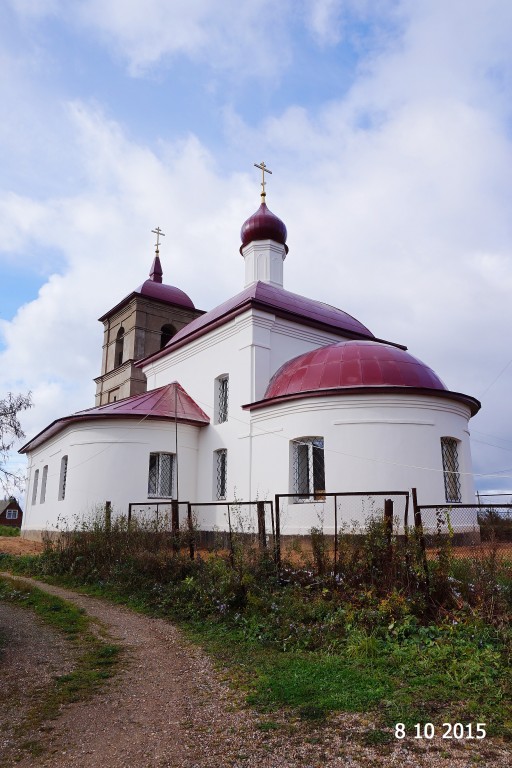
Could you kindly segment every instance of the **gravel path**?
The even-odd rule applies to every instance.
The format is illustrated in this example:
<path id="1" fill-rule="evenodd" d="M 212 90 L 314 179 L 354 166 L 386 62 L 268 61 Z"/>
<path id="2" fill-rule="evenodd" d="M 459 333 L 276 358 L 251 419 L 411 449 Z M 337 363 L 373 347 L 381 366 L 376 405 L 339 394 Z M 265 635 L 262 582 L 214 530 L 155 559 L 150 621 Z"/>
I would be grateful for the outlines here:
<path id="1" fill-rule="evenodd" d="M 71 601 L 102 622 L 114 640 L 127 648 L 127 662 L 116 677 L 93 700 L 68 706 L 53 724 L 53 751 L 38 759 L 26 758 L 17 764 L 22 768 L 104 768 L 262 768 L 339 768 L 347 766 L 399 766 L 461 768 L 478 765 L 505 767 L 511 764 L 511 752 L 491 741 L 463 743 L 430 742 L 425 749 L 414 740 L 371 747 L 365 745 L 365 735 L 373 722 L 360 715 L 340 715 L 332 718 L 327 726 L 319 727 L 275 715 L 263 716 L 245 707 L 242 696 L 229 689 L 204 652 L 188 643 L 178 629 L 167 621 L 146 617 L 105 601 L 26 579 L 48 592 Z"/>
<path id="2" fill-rule="evenodd" d="M 50 628 L 41 621 L 30 611 L 12 604 L 0 602 L 0 704 L 1 718 L 0 741 L 0 767 L 11 761 L 17 761 L 22 753 L 19 749 L 20 740 L 17 731 L 36 701 L 42 697 L 50 686 L 55 676 L 72 671 L 74 661 L 72 650 L 60 633 Z M 33 735 L 26 732 L 23 736 L 23 742 L 30 741 Z M 35 738 L 41 734 L 34 734 Z"/>

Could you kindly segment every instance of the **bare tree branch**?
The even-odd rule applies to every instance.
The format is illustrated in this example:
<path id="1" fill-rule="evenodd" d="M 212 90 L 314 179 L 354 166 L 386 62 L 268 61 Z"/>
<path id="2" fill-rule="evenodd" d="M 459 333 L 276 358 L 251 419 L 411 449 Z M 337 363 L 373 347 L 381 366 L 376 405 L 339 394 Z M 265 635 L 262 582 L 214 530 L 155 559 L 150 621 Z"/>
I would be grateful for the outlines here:
<path id="1" fill-rule="evenodd" d="M 5 398 L 0 400 L 0 484 L 6 489 L 14 485 L 19 486 L 23 478 L 19 474 L 8 470 L 5 465 L 9 458 L 9 453 L 17 440 L 24 437 L 24 433 L 19 420 L 19 414 L 32 406 L 31 392 L 26 395 L 9 393 Z"/>

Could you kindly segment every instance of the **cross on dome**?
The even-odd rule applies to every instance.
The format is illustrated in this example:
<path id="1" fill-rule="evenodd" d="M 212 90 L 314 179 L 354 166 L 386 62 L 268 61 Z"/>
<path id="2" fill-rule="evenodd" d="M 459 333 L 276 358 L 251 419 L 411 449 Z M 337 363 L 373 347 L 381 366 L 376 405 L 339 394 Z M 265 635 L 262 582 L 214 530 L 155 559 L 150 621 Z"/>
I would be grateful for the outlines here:
<path id="1" fill-rule="evenodd" d="M 265 173 L 273 174 L 268 168 L 263 160 L 260 164 L 254 164 L 254 167 L 261 169 L 262 173 L 262 180 L 261 185 L 262 189 L 261 196 L 261 202 L 265 202 L 266 193 L 265 188 L 266 183 L 265 180 Z"/>
<path id="2" fill-rule="evenodd" d="M 165 234 L 158 225 L 156 228 L 152 230 L 152 233 L 155 233 L 157 236 L 157 241 L 155 245 L 155 250 L 157 257 L 159 254 L 159 241 L 160 235 L 165 237 Z"/>

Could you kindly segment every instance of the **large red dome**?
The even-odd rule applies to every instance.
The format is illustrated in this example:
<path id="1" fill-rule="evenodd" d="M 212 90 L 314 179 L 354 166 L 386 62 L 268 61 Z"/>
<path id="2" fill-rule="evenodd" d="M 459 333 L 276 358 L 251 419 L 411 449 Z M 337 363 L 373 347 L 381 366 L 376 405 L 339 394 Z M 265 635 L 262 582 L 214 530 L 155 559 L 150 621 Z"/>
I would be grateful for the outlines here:
<path id="1" fill-rule="evenodd" d="M 241 232 L 242 248 L 254 241 L 259 240 L 273 240 L 284 245 L 288 251 L 286 244 L 287 232 L 285 224 L 274 214 L 268 208 L 265 202 L 262 202 L 258 210 L 249 218 L 245 222 L 242 227 Z"/>
<path id="2" fill-rule="evenodd" d="M 378 342 L 353 340 L 336 343 L 301 355 L 285 363 L 275 374 L 270 382 L 265 395 L 266 399 L 306 392 L 343 388 L 366 387 L 412 387 L 447 391 L 445 385 L 432 369 L 407 352 L 399 348 Z"/>

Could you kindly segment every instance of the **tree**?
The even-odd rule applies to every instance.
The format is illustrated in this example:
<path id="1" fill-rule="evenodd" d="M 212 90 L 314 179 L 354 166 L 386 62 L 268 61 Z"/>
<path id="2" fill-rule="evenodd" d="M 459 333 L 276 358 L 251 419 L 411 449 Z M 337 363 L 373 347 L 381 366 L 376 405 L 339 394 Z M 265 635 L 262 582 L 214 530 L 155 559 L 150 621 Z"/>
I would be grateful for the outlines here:
<path id="1" fill-rule="evenodd" d="M 6 398 L 0 400 L 0 483 L 6 491 L 12 488 L 13 485 L 19 487 L 23 479 L 19 473 L 13 472 L 7 469 L 6 464 L 9 459 L 9 454 L 15 443 L 19 439 L 25 436 L 19 420 L 19 414 L 32 406 L 31 392 L 26 395 L 9 393 Z"/>

